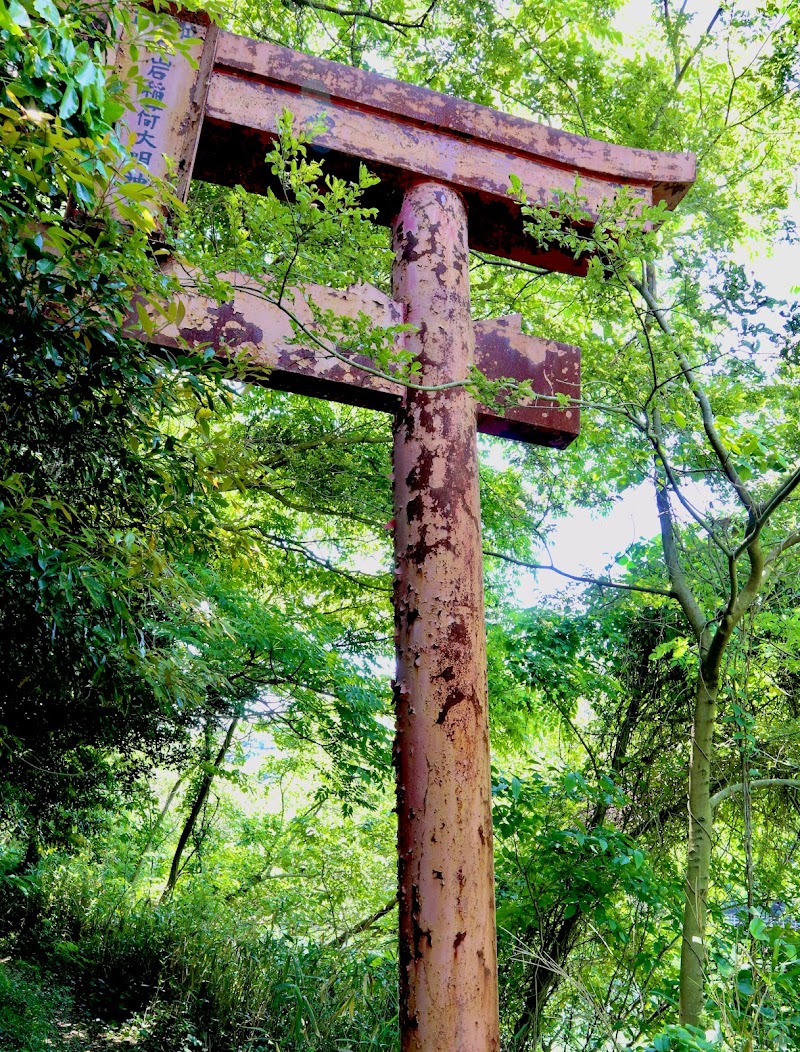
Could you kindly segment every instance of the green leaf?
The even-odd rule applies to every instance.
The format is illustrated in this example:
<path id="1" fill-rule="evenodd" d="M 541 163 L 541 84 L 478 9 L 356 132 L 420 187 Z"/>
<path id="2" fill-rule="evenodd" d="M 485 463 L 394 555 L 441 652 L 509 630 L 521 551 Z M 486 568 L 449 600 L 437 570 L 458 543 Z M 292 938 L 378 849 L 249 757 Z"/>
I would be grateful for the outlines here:
<path id="1" fill-rule="evenodd" d="M 8 10 L 9 15 L 13 23 L 18 26 L 26 28 L 31 26 L 30 16 L 25 8 L 16 0 L 11 0 Z"/>
<path id="2" fill-rule="evenodd" d="M 98 68 L 89 58 L 83 64 L 75 75 L 75 82 L 85 88 L 96 81 Z"/>
<path id="3" fill-rule="evenodd" d="M 78 94 L 75 89 L 74 83 L 70 80 L 62 97 L 58 112 L 62 120 L 67 120 L 77 112 L 80 102 Z"/>
<path id="4" fill-rule="evenodd" d="M 53 26 L 57 26 L 61 20 L 59 12 L 52 0 L 34 0 L 33 6 L 36 11 L 48 22 Z"/>
<path id="5" fill-rule="evenodd" d="M 759 917 L 753 917 L 749 924 L 749 931 L 752 937 L 758 941 L 767 941 L 767 924 Z"/>

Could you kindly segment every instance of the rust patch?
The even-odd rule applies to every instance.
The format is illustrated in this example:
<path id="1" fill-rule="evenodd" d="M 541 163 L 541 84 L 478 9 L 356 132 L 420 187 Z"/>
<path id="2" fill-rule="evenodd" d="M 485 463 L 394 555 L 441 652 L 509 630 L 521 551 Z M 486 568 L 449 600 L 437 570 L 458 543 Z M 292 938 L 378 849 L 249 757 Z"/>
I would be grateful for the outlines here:
<path id="1" fill-rule="evenodd" d="M 424 501 L 420 494 L 410 500 L 406 507 L 406 515 L 409 522 L 413 522 L 422 520 L 424 513 Z"/>
<path id="2" fill-rule="evenodd" d="M 432 948 L 432 935 L 430 929 L 423 929 L 419 923 L 419 915 L 421 911 L 421 906 L 418 887 L 415 883 L 412 888 L 412 907 L 411 916 L 412 922 L 413 954 L 415 959 L 420 960 L 424 955 L 424 945 L 426 942 L 428 949 Z"/>
<path id="3" fill-rule="evenodd" d="M 236 348 L 245 344 L 260 344 L 264 338 L 263 330 L 245 318 L 244 314 L 235 310 L 233 303 L 224 303 L 219 306 L 209 308 L 208 313 L 212 323 L 206 328 L 180 328 L 180 335 L 192 346 L 210 342 L 215 348 L 225 346 Z"/>
<path id="4" fill-rule="evenodd" d="M 410 562 L 419 567 L 423 566 L 428 558 L 437 551 L 450 550 L 454 550 L 453 544 L 449 539 L 445 538 L 431 544 L 427 543 L 424 539 L 421 539 L 407 549 L 406 557 Z"/>
<path id="5" fill-rule="evenodd" d="M 466 937 L 467 932 L 463 931 L 456 932 L 456 935 L 453 944 L 454 950 L 457 950 Z"/>
<path id="6" fill-rule="evenodd" d="M 444 724 L 448 714 L 454 708 L 469 697 L 461 690 L 455 687 L 448 695 L 439 712 L 436 722 L 439 725 Z"/>
<path id="7" fill-rule="evenodd" d="M 406 476 L 405 482 L 407 487 L 411 490 L 418 489 L 427 486 L 430 480 L 434 457 L 433 452 L 424 446 L 419 452 L 413 466 Z"/>
<path id="8" fill-rule="evenodd" d="M 460 619 L 455 619 L 448 629 L 448 643 L 462 647 L 470 641 L 470 637 L 466 624 Z"/>
<path id="9" fill-rule="evenodd" d="M 401 229 L 398 239 L 401 245 L 401 258 L 404 263 L 414 262 L 420 258 L 420 254 L 416 253 L 416 249 L 420 239 L 410 230 L 404 231 Z"/>

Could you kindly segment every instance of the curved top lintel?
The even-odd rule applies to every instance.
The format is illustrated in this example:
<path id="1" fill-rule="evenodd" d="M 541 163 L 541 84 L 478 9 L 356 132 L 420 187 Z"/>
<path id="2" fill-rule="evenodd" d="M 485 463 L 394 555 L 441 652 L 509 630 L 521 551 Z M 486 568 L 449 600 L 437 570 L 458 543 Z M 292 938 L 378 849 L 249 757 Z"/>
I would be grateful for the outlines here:
<path id="1" fill-rule="evenodd" d="M 214 68 L 230 75 L 266 81 L 304 95 L 430 129 L 534 160 L 575 174 L 618 184 L 651 188 L 653 203 L 664 200 L 673 209 L 695 180 L 696 167 L 693 153 L 665 153 L 613 144 L 573 134 L 428 89 L 275 45 L 228 33 L 220 33 Z"/>

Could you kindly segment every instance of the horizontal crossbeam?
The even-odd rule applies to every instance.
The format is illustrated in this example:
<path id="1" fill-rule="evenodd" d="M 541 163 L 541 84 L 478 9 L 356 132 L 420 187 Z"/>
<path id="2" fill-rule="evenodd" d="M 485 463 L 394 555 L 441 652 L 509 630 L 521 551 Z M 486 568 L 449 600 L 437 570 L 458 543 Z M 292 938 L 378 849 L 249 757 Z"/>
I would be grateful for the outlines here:
<path id="1" fill-rule="evenodd" d="M 234 288 L 234 299 L 222 304 L 193 290 L 191 272 L 181 268 L 183 318 L 178 322 L 165 325 L 147 338 L 151 344 L 171 349 L 186 345 L 211 347 L 223 359 L 239 353 L 250 378 L 266 386 L 388 412 L 397 412 L 405 390 L 403 385 L 369 371 L 375 366 L 364 355 L 344 355 L 325 341 L 315 320 L 320 311 L 332 311 L 340 317 L 357 319 L 362 314 L 378 329 L 403 324 L 403 307 L 371 285 L 358 285 L 342 291 L 319 285 L 287 290 L 280 305 L 265 298 L 258 283 L 240 273 L 220 276 Z M 484 433 L 559 448 L 567 446 L 579 433 L 580 414 L 576 404 L 558 405 L 558 396 L 576 400 L 580 392 L 580 351 L 576 347 L 523 334 L 519 315 L 474 322 L 477 368 L 491 380 L 529 381 L 538 397 L 504 408 L 478 406 L 478 429 Z M 403 350 L 405 333 L 396 334 L 396 349 Z"/>

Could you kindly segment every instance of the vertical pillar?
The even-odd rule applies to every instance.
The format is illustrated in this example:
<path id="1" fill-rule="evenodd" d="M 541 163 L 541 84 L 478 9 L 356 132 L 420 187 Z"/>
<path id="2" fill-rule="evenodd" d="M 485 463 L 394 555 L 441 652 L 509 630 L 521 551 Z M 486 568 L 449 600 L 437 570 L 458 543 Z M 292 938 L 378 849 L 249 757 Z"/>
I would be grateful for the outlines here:
<path id="1" fill-rule="evenodd" d="M 394 440 L 397 675 L 395 690 L 397 721 L 395 756 L 398 784 L 400 949 L 400 1024 L 402 1052 L 497 1052 L 499 1040 L 485 638 L 475 402 L 462 388 L 432 393 L 409 391 L 396 419 Z M 456 191 L 431 181 L 409 188 L 393 229 L 395 299 L 405 303 L 408 321 L 418 327 L 408 342 L 421 365 L 420 382 L 433 386 L 466 378 L 473 359 L 474 339 L 470 309 L 466 211 Z"/>

